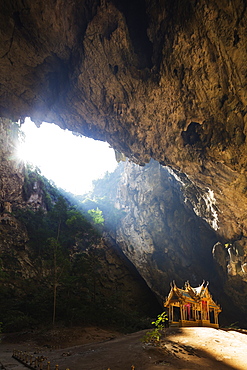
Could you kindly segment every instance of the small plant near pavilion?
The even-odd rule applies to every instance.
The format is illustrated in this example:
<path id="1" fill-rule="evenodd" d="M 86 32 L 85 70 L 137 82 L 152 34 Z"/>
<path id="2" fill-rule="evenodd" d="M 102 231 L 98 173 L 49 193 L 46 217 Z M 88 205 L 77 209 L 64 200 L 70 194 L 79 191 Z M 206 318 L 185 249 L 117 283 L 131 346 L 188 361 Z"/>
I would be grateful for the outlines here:
<path id="1" fill-rule="evenodd" d="M 165 326 L 165 321 L 169 320 L 168 319 L 166 312 L 164 312 L 159 315 L 158 315 L 156 320 L 152 322 L 152 326 L 153 324 L 155 326 L 153 330 L 147 332 L 143 338 L 142 339 L 143 342 L 148 343 L 152 343 L 156 345 L 159 345 L 161 337 L 164 332 Z"/>

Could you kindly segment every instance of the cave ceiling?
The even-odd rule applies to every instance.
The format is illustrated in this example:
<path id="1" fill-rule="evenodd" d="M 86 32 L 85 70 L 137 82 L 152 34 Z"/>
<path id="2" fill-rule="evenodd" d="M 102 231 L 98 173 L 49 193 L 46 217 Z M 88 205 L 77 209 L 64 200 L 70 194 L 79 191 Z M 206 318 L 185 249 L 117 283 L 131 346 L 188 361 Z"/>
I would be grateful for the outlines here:
<path id="1" fill-rule="evenodd" d="M 107 141 L 110 145 L 136 163 L 144 165 L 152 158 L 174 169 L 178 175 L 183 173 L 203 192 L 212 191 L 218 218 L 217 231 L 226 239 L 234 239 L 246 236 L 246 197 L 247 187 L 246 166 L 247 96 L 246 87 L 247 65 L 247 19 L 246 2 L 242 0 L 145 0 L 100 0 L 72 0 L 65 2 L 61 0 L 1 0 L 0 41 L 0 115 L 14 120 L 23 119 L 28 116 L 39 125 L 42 121 L 53 122 L 59 126 L 95 139 Z"/>

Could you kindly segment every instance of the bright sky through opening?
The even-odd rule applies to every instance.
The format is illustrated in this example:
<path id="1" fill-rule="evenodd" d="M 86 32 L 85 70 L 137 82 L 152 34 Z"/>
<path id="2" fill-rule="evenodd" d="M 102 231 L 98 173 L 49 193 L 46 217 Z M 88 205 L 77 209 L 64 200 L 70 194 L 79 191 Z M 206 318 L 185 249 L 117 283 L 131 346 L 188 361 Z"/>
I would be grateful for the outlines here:
<path id="1" fill-rule="evenodd" d="M 17 154 L 19 158 L 36 166 L 41 170 L 42 175 L 51 180 L 59 187 L 74 194 L 79 195 L 84 194 L 92 190 L 92 181 L 99 178 L 103 177 L 106 172 L 113 172 L 117 165 L 115 158 L 114 150 L 110 148 L 108 143 L 73 135 L 69 130 L 63 130 L 54 124 L 44 123 L 38 129 L 31 120 L 27 118 L 21 128 L 25 135 L 25 141 L 19 145 Z"/>

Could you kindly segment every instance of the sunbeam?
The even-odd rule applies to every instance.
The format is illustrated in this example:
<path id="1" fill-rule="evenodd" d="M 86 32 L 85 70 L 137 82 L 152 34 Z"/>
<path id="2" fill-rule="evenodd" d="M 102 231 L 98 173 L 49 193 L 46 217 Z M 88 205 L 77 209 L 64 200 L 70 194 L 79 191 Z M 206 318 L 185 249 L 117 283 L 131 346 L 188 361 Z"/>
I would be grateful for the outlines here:
<path id="1" fill-rule="evenodd" d="M 22 160 L 38 167 L 43 175 L 54 182 L 58 187 L 77 195 L 84 194 L 92 189 L 92 181 L 102 177 L 105 173 L 114 171 L 117 165 L 115 158 L 114 150 L 110 148 L 108 143 L 103 142 L 76 135 L 67 130 L 63 130 L 54 124 L 42 123 L 38 129 L 33 122 L 27 118 L 21 127 L 21 131 L 24 133 L 24 137 L 19 144 L 17 148 L 17 157 Z"/>

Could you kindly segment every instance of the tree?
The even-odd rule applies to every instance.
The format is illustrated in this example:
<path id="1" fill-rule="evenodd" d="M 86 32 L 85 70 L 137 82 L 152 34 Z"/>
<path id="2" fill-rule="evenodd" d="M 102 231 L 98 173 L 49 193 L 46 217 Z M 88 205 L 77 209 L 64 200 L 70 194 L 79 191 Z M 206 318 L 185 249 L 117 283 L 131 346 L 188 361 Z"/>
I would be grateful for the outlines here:
<path id="1" fill-rule="evenodd" d="M 104 221 L 103 212 L 97 207 L 96 209 L 92 209 L 88 211 L 88 213 L 92 218 L 95 224 L 99 225 L 103 225 L 105 220 Z"/>
<path id="2" fill-rule="evenodd" d="M 62 247 L 58 241 L 58 239 L 53 238 L 49 238 L 48 242 L 50 249 L 53 253 L 53 257 L 52 276 L 53 300 L 53 308 L 52 323 L 54 327 L 56 321 L 57 301 L 57 290 L 60 284 L 63 277 L 63 275 L 67 275 L 69 273 L 70 267 L 70 263 L 68 254 Z"/>

